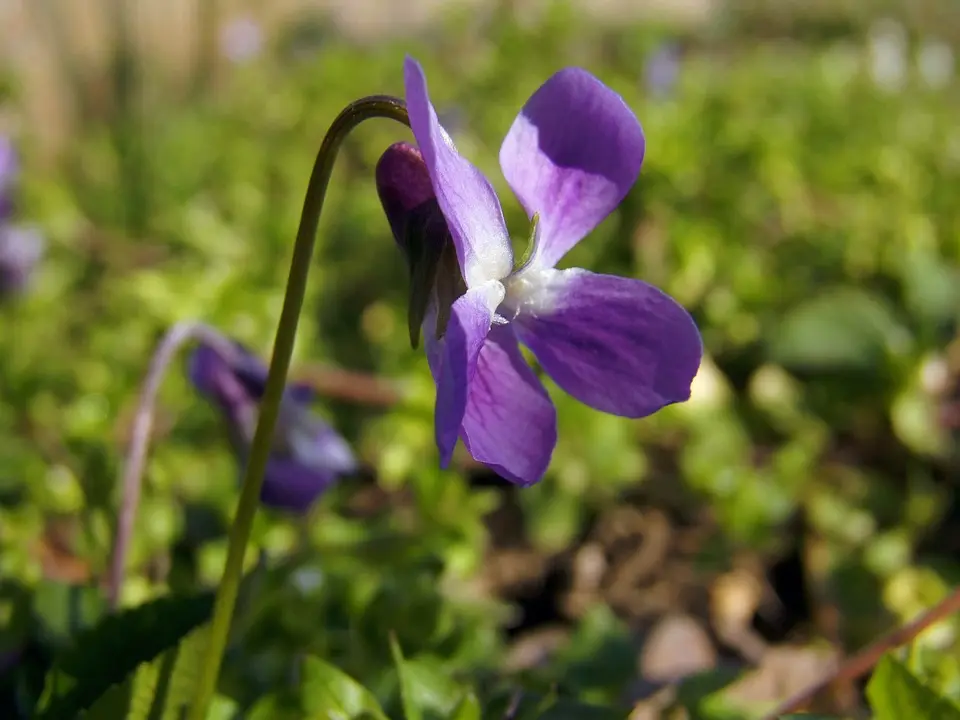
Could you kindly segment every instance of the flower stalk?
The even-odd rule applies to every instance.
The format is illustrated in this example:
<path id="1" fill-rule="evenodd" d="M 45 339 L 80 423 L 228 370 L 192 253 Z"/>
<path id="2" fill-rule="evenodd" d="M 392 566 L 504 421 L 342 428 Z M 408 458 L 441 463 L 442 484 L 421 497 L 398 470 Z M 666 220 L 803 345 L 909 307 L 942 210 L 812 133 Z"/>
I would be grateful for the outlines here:
<path id="1" fill-rule="evenodd" d="M 337 153 L 347 135 L 364 120 L 375 118 L 392 119 L 409 127 L 409 119 L 404 100 L 388 96 L 370 96 L 348 105 L 332 123 L 319 149 L 309 181 L 293 252 L 293 256 L 267 380 L 256 427 L 246 464 L 238 506 L 230 529 L 228 550 L 223 576 L 217 591 L 206 651 L 194 699 L 190 709 L 189 720 L 206 720 L 209 706 L 214 695 L 243 571 L 244 559 L 270 454 L 301 312 L 322 208 Z"/>
<path id="2" fill-rule="evenodd" d="M 236 349 L 211 327 L 194 321 L 183 321 L 172 326 L 162 338 L 155 351 L 142 387 L 132 425 L 131 433 L 121 477 L 122 494 L 120 511 L 113 548 L 107 590 L 108 605 L 111 611 L 116 611 L 120 603 L 127 561 L 141 493 L 142 483 L 159 390 L 170 364 L 184 346 L 192 342 L 203 342 L 214 348 L 225 357 L 231 357 L 237 353 Z"/>

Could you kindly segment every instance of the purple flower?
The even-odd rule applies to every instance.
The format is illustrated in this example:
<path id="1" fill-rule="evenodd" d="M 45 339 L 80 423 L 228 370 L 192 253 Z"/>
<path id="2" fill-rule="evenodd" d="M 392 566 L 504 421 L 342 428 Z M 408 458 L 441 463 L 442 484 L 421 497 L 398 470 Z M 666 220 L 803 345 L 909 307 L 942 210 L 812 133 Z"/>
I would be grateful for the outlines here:
<path id="1" fill-rule="evenodd" d="M 645 64 L 645 80 L 648 91 L 655 96 L 662 97 L 669 95 L 676 85 L 680 73 L 681 55 L 679 46 L 673 42 L 664 42 L 649 55 Z"/>
<path id="2" fill-rule="evenodd" d="M 639 280 L 598 274 L 582 269 L 555 270 L 556 263 L 618 205 L 637 179 L 646 148 L 641 125 L 620 97 L 583 69 L 569 68 L 556 73 L 526 102 L 500 148 L 500 169 L 533 223 L 530 257 L 515 270 L 511 242 L 495 190 L 479 170 L 459 154 L 437 119 L 421 66 L 409 57 L 405 64 L 405 90 L 411 125 L 440 210 L 445 218 L 466 289 L 447 309 L 437 292 L 424 321 L 428 361 L 437 386 L 435 432 L 442 465 L 447 466 L 459 437 L 473 457 L 512 482 L 525 485 L 539 481 L 548 467 L 557 437 L 556 411 L 541 382 L 522 356 L 518 339 L 534 353 L 542 369 L 573 397 L 601 411 L 632 418 L 644 417 L 669 404 L 687 400 L 702 356 L 701 336 L 687 311 L 660 290 Z M 435 319 L 449 313 L 448 323 L 437 327 Z"/>
<path id="3" fill-rule="evenodd" d="M 314 392 L 308 385 L 290 384 L 281 405 L 272 455 L 268 462 L 261 494 L 261 503 L 272 508 L 302 513 L 341 475 L 349 474 L 357 470 L 358 464 L 349 446 L 335 431 L 309 409 Z M 246 455 L 255 430 L 259 405 L 264 392 L 268 372 L 267 367 L 241 345 L 234 343 L 217 348 L 202 342 L 192 354 L 189 361 L 189 377 L 194 386 L 220 409 L 226 420 L 231 439 L 241 458 Z M 226 348 L 233 349 L 232 353 L 223 353 Z"/>
<path id="4" fill-rule="evenodd" d="M 19 160 L 14 145 L 7 136 L 0 135 L 0 299 L 21 294 L 28 286 L 35 267 L 44 253 L 45 243 L 39 231 L 32 227 L 13 225 L 10 220 L 13 213 L 13 191 L 19 176 Z"/>
<path id="5" fill-rule="evenodd" d="M 15 147 L 9 137 L 0 134 L 0 222 L 6 221 L 10 216 L 12 209 L 12 191 L 19 175 L 19 163 Z"/>
<path id="6" fill-rule="evenodd" d="M 19 295 L 27 289 L 36 266 L 44 252 L 45 244 L 42 236 L 35 228 L 11 225 L 0 219 L 0 298 Z"/>
<path id="7" fill-rule="evenodd" d="M 221 29 L 220 41 L 221 51 L 226 59 L 235 64 L 243 64 L 255 59 L 261 52 L 263 44 L 263 32 L 261 26 L 254 18 L 245 15 L 230 20 Z"/>

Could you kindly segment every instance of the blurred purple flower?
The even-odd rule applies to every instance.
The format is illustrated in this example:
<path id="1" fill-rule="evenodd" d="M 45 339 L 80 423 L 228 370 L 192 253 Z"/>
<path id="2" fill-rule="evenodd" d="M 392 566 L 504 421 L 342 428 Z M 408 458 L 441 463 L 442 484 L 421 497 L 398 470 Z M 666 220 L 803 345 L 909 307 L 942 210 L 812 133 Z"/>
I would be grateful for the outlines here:
<path id="1" fill-rule="evenodd" d="M 244 15 L 228 21 L 221 30 L 220 45 L 223 56 L 231 62 L 237 64 L 248 62 L 260 54 L 263 44 L 263 33 L 261 25 L 252 17 Z"/>
<path id="2" fill-rule="evenodd" d="M 36 229 L 24 226 L 16 226 L 0 221 L 0 298 L 19 295 L 27 289 L 36 266 L 43 255 L 45 244 L 43 237 Z"/>
<path id="3" fill-rule="evenodd" d="M 267 466 L 260 501 L 267 507 L 298 513 L 306 512 L 316 499 L 342 475 L 347 475 L 357 470 L 358 464 L 348 444 L 328 425 L 312 412 L 310 406 L 314 393 L 308 385 L 290 384 L 282 401 L 275 436 L 273 452 Z M 268 370 L 263 363 L 240 344 L 230 342 L 235 351 L 229 358 L 209 344 L 201 343 L 191 355 L 188 370 L 191 383 L 223 413 L 232 442 L 241 460 L 247 454 L 255 430 L 259 405 L 264 393 Z"/>
<path id="4" fill-rule="evenodd" d="M 13 188 L 19 176 L 19 163 L 15 147 L 9 137 L 0 134 L 0 222 L 7 221 L 12 211 L 12 194 Z"/>
<path id="5" fill-rule="evenodd" d="M 645 63 L 644 70 L 646 88 L 653 96 L 662 97 L 670 94 L 676 85 L 680 73 L 681 55 L 680 48 L 677 43 L 668 41 L 660 44 L 648 57 Z"/>
<path id="6" fill-rule="evenodd" d="M 18 295 L 27 289 L 36 266 L 43 254 L 45 243 L 39 231 L 31 227 L 12 224 L 14 186 L 19 178 L 19 162 L 15 147 L 8 137 L 0 135 L 0 299 Z"/>
<path id="7" fill-rule="evenodd" d="M 473 457 L 512 482 L 528 486 L 544 476 L 557 440 L 557 413 L 541 382 L 522 356 L 518 340 L 531 349 L 542 367 L 560 387 L 589 406 L 616 415 L 640 419 L 667 405 L 687 400 L 703 354 L 699 332 L 687 311 L 659 289 L 638 280 L 597 274 L 581 269 L 556 270 L 555 263 L 618 206 L 638 177 L 646 146 L 641 126 L 622 99 L 585 70 L 570 67 L 553 75 L 527 102 L 502 143 L 500 167 L 533 223 L 530 257 L 515 271 L 511 243 L 497 195 L 483 174 L 457 152 L 447 132 L 439 124 L 420 65 L 409 57 L 405 64 L 406 97 L 412 128 L 421 155 L 420 162 L 400 145 L 388 149 L 377 171 L 381 197 L 392 228 L 406 228 L 397 241 L 409 243 L 409 226 L 401 215 L 423 205 L 423 182 L 409 179 L 418 172 L 428 179 L 457 257 L 466 292 L 453 299 L 435 291 L 423 323 L 428 361 L 437 386 L 435 430 L 442 465 L 447 466 L 459 437 Z M 395 167 L 398 182 L 389 183 Z M 408 202 L 400 201 L 408 187 Z M 449 323 L 436 323 L 448 314 Z M 445 240 L 429 239 L 426 246 Z"/>

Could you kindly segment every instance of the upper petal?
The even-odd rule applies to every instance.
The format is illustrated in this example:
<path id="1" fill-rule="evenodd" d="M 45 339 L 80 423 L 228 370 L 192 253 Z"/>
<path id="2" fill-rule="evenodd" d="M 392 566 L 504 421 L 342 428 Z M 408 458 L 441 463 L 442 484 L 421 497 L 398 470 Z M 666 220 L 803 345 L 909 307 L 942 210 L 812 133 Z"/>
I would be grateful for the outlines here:
<path id="1" fill-rule="evenodd" d="M 557 416 L 555 408 L 542 384 L 520 352 L 516 337 L 509 325 L 497 325 L 492 328 L 478 358 L 476 373 L 469 387 L 469 395 L 462 425 L 462 439 L 474 459 L 485 464 L 507 480 L 522 485 L 529 485 L 539 481 L 547 470 L 557 439 Z"/>
<path id="2" fill-rule="evenodd" d="M 458 153 L 450 137 L 441 126 L 429 97 L 425 76 L 419 63 L 408 57 L 404 66 L 406 100 L 412 130 L 428 169 L 437 200 L 449 226 L 461 268 L 468 287 L 474 287 L 488 280 L 500 280 L 512 271 L 513 253 L 499 201 L 493 188 L 480 171 Z"/>
<path id="3" fill-rule="evenodd" d="M 250 442 L 255 427 L 257 407 L 263 392 L 263 385 L 266 375 L 266 367 L 262 368 L 263 377 L 259 384 L 248 382 L 235 370 L 239 364 L 249 364 L 248 372 L 257 375 L 256 359 L 238 344 L 233 344 L 238 352 L 232 362 L 210 345 L 201 342 L 191 354 L 188 363 L 188 378 L 200 393 L 210 399 L 226 416 L 233 440 L 243 443 Z"/>
<path id="4" fill-rule="evenodd" d="M 568 393 L 591 407 L 616 415 L 635 418 L 650 415 L 666 405 L 687 400 L 702 357 L 702 343 L 697 327 L 687 311 L 662 291 L 639 280 L 592 273 L 583 269 L 559 270 L 532 271 L 519 281 L 525 285 L 510 287 L 511 298 L 518 312 L 516 326 L 519 337 L 533 351 L 544 370 Z"/>
<path id="5" fill-rule="evenodd" d="M 489 332 L 495 309 L 503 298 L 504 290 L 500 282 L 493 281 L 469 290 L 453 304 L 450 318 L 444 337 L 438 342 L 433 331 L 425 328 L 427 356 L 437 387 L 435 414 L 435 433 L 442 467 L 449 463 L 458 438 L 466 409 L 470 385 L 475 375 L 479 355 Z"/>
<path id="6" fill-rule="evenodd" d="M 260 401 L 265 391 L 268 369 L 267 365 L 240 342 L 223 338 L 224 349 L 233 349 L 229 357 L 209 343 L 200 343 L 193 352 L 188 363 L 188 373 L 191 383 L 202 393 L 223 404 L 240 392 L 245 399 Z M 312 402 L 315 393 L 310 385 L 299 383 L 288 383 L 286 393 L 294 400 L 304 403 Z"/>
<path id="7" fill-rule="evenodd" d="M 542 268 L 553 267 L 563 255 L 601 222 L 622 200 L 638 177 L 645 153 L 645 139 L 640 123 L 621 97 L 584 69 L 568 68 L 556 73 L 531 96 L 509 130 L 500 151 L 500 164 L 507 180 L 530 217 L 538 212 L 541 232 L 531 263 Z"/>

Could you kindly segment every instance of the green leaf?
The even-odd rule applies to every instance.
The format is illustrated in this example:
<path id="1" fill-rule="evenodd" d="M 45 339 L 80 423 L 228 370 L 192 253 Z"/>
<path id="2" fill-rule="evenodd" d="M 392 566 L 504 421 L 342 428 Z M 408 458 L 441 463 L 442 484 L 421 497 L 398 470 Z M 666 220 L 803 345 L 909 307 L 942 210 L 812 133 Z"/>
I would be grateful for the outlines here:
<path id="1" fill-rule="evenodd" d="M 73 643 L 56 660 L 48 676 L 41 707 L 40 720 L 74 720 L 110 690 L 110 697 L 102 701 L 111 708 L 122 691 L 111 688 L 129 683 L 128 695 L 146 682 L 147 674 L 141 674 L 141 666 L 156 660 L 171 663 L 169 676 L 156 675 L 157 681 L 162 677 L 168 677 L 170 691 L 179 690 L 186 670 L 186 654 L 196 649 L 198 640 L 191 636 L 178 648 L 180 641 L 209 619 L 212 609 L 212 593 L 197 596 L 160 599 L 116 615 L 107 616 L 96 626 L 77 635 Z M 151 664 L 151 672 L 160 673 Z M 175 648 L 172 655 L 166 651 Z"/>
<path id="2" fill-rule="evenodd" d="M 132 675 L 119 685 L 113 686 L 80 717 L 86 720 L 181 720 L 195 692 L 195 686 L 204 657 L 204 650 L 208 641 L 209 625 L 203 625 L 195 630 L 176 646 L 164 652 L 153 661 L 141 664 Z"/>
<path id="3" fill-rule="evenodd" d="M 304 707 L 308 718 L 320 720 L 345 718 L 373 717 L 379 720 L 387 720 L 377 700 L 371 692 L 355 680 L 335 667 L 317 658 L 306 658 L 302 668 L 302 688 Z"/>
<path id="4" fill-rule="evenodd" d="M 391 634 L 391 650 L 399 680 L 402 705 L 406 720 L 418 720 L 438 718 L 449 718 L 454 710 L 463 700 L 463 690 L 449 678 L 449 671 L 439 664 L 432 663 L 424 659 L 406 660 L 395 636 Z"/>
<path id="5" fill-rule="evenodd" d="M 936 324 L 949 322 L 957 317 L 957 313 L 960 308 L 960 274 L 951 264 L 935 254 L 917 252 L 909 254 L 902 265 L 901 278 L 903 283 L 905 303 L 915 316 L 928 323 Z"/>
<path id="6" fill-rule="evenodd" d="M 482 711 L 478 698 L 472 693 L 468 693 L 462 699 L 450 716 L 450 720 L 481 720 L 482 715 Z"/>
<path id="7" fill-rule="evenodd" d="M 907 717 L 913 720 L 960 720 L 960 708 L 945 698 L 939 696 L 909 672 L 905 666 L 889 654 L 884 656 L 878 664 L 867 687 L 866 693 L 874 714 L 875 720 L 902 720 Z"/>
<path id="8" fill-rule="evenodd" d="M 299 687 L 280 691 L 259 700 L 247 717 L 251 720 L 360 720 L 388 720 L 377 700 L 371 692 L 351 677 L 337 668 L 317 658 L 307 657 L 302 664 Z"/>
<path id="9" fill-rule="evenodd" d="M 391 632 L 390 639 L 391 653 L 398 674 L 403 711 L 406 720 L 422 720 L 422 714 L 417 699 L 417 690 L 411 677 L 400 647 L 395 635 Z"/>
<path id="10" fill-rule="evenodd" d="M 863 290 L 847 287 L 839 287 L 819 293 L 788 312 L 774 333 L 769 349 L 772 360 L 782 365 L 795 368 L 845 370 L 874 369 L 890 355 L 902 352 L 911 342 L 911 335 L 899 322 L 883 299 Z"/>
<path id="11" fill-rule="evenodd" d="M 33 612 L 47 636 L 58 643 L 69 642 L 70 638 L 82 630 L 89 628 L 101 618 L 105 608 L 102 591 L 98 588 L 45 580 L 39 583 L 33 595 Z"/>

